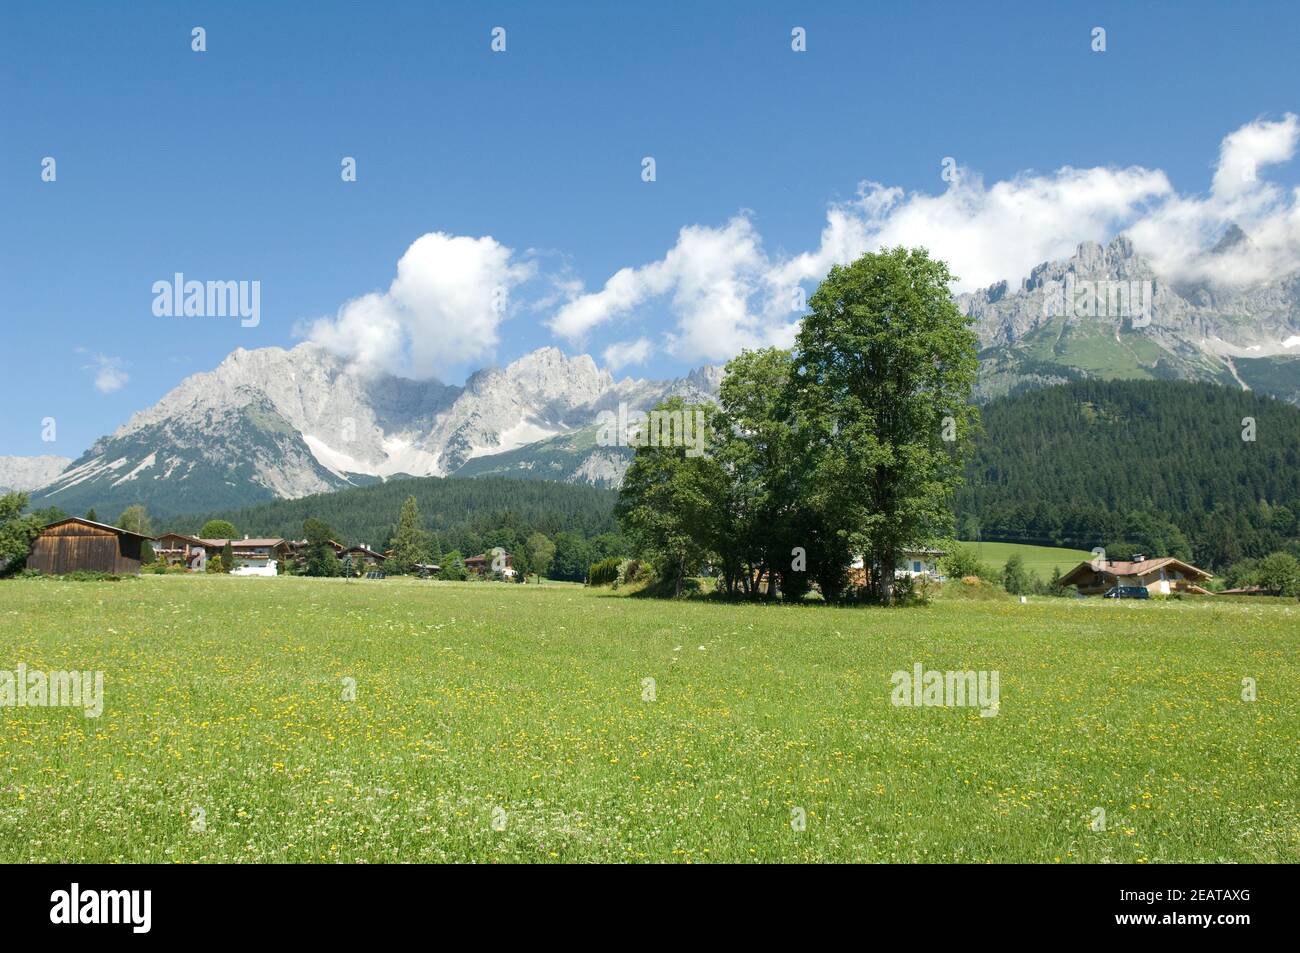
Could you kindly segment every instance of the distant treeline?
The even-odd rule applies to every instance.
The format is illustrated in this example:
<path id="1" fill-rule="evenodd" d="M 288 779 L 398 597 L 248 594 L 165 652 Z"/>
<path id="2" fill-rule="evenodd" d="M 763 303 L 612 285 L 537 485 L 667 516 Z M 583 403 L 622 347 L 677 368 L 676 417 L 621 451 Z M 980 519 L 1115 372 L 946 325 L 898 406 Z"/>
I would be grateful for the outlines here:
<path id="1" fill-rule="evenodd" d="M 242 534 L 301 539 L 307 518 L 323 520 L 347 544 L 365 543 L 382 551 L 394 537 L 404 500 L 414 495 L 426 531 L 434 535 L 435 552 L 446 553 L 456 551 L 470 557 L 499 545 L 514 552 L 534 533 L 541 533 L 558 544 L 551 572 L 553 578 L 583 579 L 591 562 L 610 555 L 626 555 L 612 511 L 616 495 L 611 489 L 495 477 L 468 478 L 401 478 L 384 483 L 290 500 L 278 500 L 240 508 L 165 519 L 164 529 L 193 534 L 209 519 L 225 519 Z"/>
<path id="2" fill-rule="evenodd" d="M 1130 549 L 1157 555 L 1177 555 L 1213 570 L 1279 550 L 1300 552 L 1300 408 L 1266 397 L 1213 384 L 1172 381 L 1086 381 L 1027 392 L 992 402 L 983 409 L 983 434 L 966 469 L 966 481 L 954 500 L 961 538 L 1060 545 L 1088 549 L 1102 545 L 1111 556 L 1128 557 Z"/>

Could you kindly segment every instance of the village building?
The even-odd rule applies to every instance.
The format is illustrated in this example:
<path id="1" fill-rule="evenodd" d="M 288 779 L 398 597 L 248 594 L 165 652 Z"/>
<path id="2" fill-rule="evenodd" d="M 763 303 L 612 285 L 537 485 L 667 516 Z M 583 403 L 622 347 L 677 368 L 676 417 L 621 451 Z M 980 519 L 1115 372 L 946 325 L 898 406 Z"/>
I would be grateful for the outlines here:
<path id="1" fill-rule="evenodd" d="M 145 551 L 144 544 L 150 542 L 151 537 L 77 517 L 70 517 L 47 524 L 33 542 L 26 563 L 27 568 L 54 575 L 81 571 L 123 574 L 139 574 Z"/>
<path id="2" fill-rule="evenodd" d="M 899 551 L 896 558 L 894 575 L 896 579 L 915 579 L 924 577 L 934 581 L 942 581 L 944 577 L 939 566 L 939 560 L 948 553 L 944 550 L 922 547 L 909 547 Z M 849 572 L 849 581 L 852 586 L 863 587 L 869 584 L 870 573 L 866 567 L 862 556 L 857 556 L 852 563 Z"/>
<path id="3" fill-rule="evenodd" d="M 305 557 L 307 551 L 310 547 L 310 543 L 306 539 L 285 541 L 288 548 L 288 554 L 292 557 Z M 331 538 L 328 543 L 337 556 L 341 558 L 347 547 Z"/>
<path id="4" fill-rule="evenodd" d="M 277 574 L 279 566 L 290 554 L 290 545 L 281 538 L 254 538 L 246 536 L 242 539 L 211 539 L 203 538 L 198 540 L 205 552 L 204 562 L 222 554 L 228 543 L 231 548 L 234 565 L 228 568 L 232 575 L 262 575 L 273 576 Z"/>
<path id="5" fill-rule="evenodd" d="M 1111 560 L 1102 558 L 1082 562 L 1060 578 L 1061 586 L 1074 586 L 1082 596 L 1102 595 L 1117 587 L 1145 587 L 1151 595 L 1169 595 L 1173 593 L 1209 594 L 1202 584 L 1213 578 L 1212 573 L 1172 557 L 1149 558 L 1138 553 L 1129 560 Z"/>
<path id="6" fill-rule="evenodd" d="M 499 571 L 503 578 L 514 578 L 517 574 L 513 566 L 513 558 L 511 554 L 503 550 L 499 552 L 490 552 L 467 558 L 464 562 L 467 571 L 480 575 L 494 575 Z"/>
<path id="7" fill-rule="evenodd" d="M 364 566 L 374 568 L 380 568 L 387 558 L 385 554 L 373 550 L 364 544 L 349 547 L 340 553 L 340 558 L 351 557 L 354 567 Z"/>
<path id="8" fill-rule="evenodd" d="M 153 549 L 156 557 L 164 560 L 168 565 L 185 567 L 193 570 L 206 554 L 204 543 L 200 538 L 172 532 L 154 538 Z"/>

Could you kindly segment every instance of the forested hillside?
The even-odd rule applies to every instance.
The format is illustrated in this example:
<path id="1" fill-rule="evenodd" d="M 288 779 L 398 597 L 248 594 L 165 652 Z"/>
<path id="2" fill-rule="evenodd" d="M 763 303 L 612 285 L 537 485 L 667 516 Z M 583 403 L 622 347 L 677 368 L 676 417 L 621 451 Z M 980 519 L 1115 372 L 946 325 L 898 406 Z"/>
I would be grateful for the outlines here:
<path id="1" fill-rule="evenodd" d="M 489 545 L 507 545 L 510 535 L 521 540 L 538 531 L 553 539 L 563 531 L 587 539 L 616 532 L 612 511 L 615 493 L 608 489 L 491 477 L 472 479 L 412 478 L 290 500 L 279 500 L 233 510 L 225 510 L 165 520 L 165 529 L 193 533 L 209 518 L 227 519 L 243 534 L 301 538 L 305 519 L 313 517 L 326 521 L 342 541 L 384 548 L 392 535 L 404 500 L 415 495 L 426 528 L 436 533 L 441 551 L 458 550 L 469 556 Z"/>
<path id="2" fill-rule="evenodd" d="M 1213 384 L 1166 381 L 1086 381 L 1028 392 L 992 402 L 983 409 L 983 431 L 955 504 L 964 537 L 1106 549 L 1112 555 L 1128 556 L 1128 549 L 1190 557 L 1199 565 L 1218 569 L 1246 556 L 1261 556 L 1278 549 L 1296 550 L 1300 509 L 1300 409 L 1267 397 Z"/>

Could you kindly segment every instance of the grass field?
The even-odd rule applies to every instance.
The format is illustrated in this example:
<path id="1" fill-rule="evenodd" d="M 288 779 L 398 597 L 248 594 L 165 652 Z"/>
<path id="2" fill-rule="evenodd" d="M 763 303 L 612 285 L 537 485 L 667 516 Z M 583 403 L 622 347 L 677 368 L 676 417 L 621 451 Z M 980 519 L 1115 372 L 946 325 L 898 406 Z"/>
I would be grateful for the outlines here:
<path id="1" fill-rule="evenodd" d="M 1043 862 L 1300 861 L 1300 607 L 1226 602 L 944 601 L 918 609 L 847 609 L 658 602 L 569 586 L 147 576 L 117 583 L 19 580 L 0 583 L 0 669 L 104 670 L 105 710 L 97 719 L 68 708 L 0 708 L 0 861 L 658 861 L 1039 861 Z M 890 676 L 919 662 L 929 669 L 998 670 L 1001 702 L 994 718 L 968 708 L 894 707 Z M 1258 700 L 1242 700 L 1242 678 L 1257 680 Z M 1095 808 L 1106 810 L 1106 830 L 1091 830 Z M 344 700 L 345 679 L 355 679 L 355 700 Z"/>
<path id="2" fill-rule="evenodd" d="M 1000 570 L 1013 553 L 1019 553 L 1023 559 L 1026 570 L 1038 576 L 1044 582 L 1049 581 L 1054 567 L 1059 567 L 1062 574 L 1077 566 L 1079 562 L 1094 558 L 1089 551 L 1014 543 L 990 542 L 970 542 L 965 544 L 975 549 L 981 562 Z"/>

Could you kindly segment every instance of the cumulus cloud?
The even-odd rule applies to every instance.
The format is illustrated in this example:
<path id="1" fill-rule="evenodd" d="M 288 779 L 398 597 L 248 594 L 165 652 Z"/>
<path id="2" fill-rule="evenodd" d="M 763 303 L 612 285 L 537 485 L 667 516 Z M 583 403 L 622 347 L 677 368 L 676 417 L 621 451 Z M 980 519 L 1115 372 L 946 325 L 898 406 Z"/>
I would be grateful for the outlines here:
<path id="1" fill-rule="evenodd" d="M 617 342 L 605 348 L 602 354 L 605 364 L 611 371 L 616 371 L 624 366 L 640 364 L 645 362 L 652 352 L 652 344 L 647 338 L 641 337 L 632 341 Z"/>
<path id="2" fill-rule="evenodd" d="M 788 330 L 753 312 L 749 306 L 771 264 L 761 248 L 761 239 L 748 216 L 742 213 L 720 228 L 689 226 L 680 230 L 676 244 L 662 260 L 637 268 L 623 268 L 612 276 L 598 293 L 580 295 L 562 307 L 548 323 L 557 334 L 576 342 L 599 325 L 626 314 L 651 299 L 669 295 L 674 310 L 679 317 L 678 332 L 668 335 L 669 350 L 683 357 L 725 358 L 745 348 L 786 339 Z"/>
<path id="3" fill-rule="evenodd" d="M 1243 285 L 1289 274 L 1300 266 L 1300 190 L 1286 190 L 1263 178 L 1264 168 L 1293 159 L 1300 137 L 1300 117 L 1290 114 L 1278 122 L 1255 121 L 1224 138 L 1210 191 L 1205 195 L 1174 196 L 1127 229 L 1137 248 L 1150 259 L 1157 273 L 1174 279 L 1203 280 L 1226 285 Z M 1236 224 L 1251 240 L 1212 256 L 1205 251 L 1220 237 L 1228 226 Z"/>
<path id="4" fill-rule="evenodd" d="M 1208 195 L 1179 195 L 1163 171 L 1139 167 L 1078 169 L 1067 166 L 1050 173 L 1023 173 L 988 186 L 975 171 L 962 168 L 942 193 L 907 192 L 875 182 L 862 182 L 854 199 L 830 205 L 818 247 L 798 254 L 769 255 L 748 213 L 741 213 L 720 227 L 693 225 L 682 228 L 673 247 L 659 260 L 617 271 L 596 291 L 574 295 L 547 323 L 556 334 L 578 344 L 598 326 L 623 318 L 652 300 L 665 299 L 676 323 L 665 339 L 669 350 L 684 359 L 724 359 L 747 347 L 789 344 L 796 330 L 802 295 L 834 265 L 883 247 L 922 245 L 952 266 L 958 293 L 1005 280 L 1015 285 L 1041 262 L 1069 257 L 1081 241 L 1103 242 L 1124 231 L 1163 277 L 1242 284 L 1300 269 L 1300 189 L 1289 193 L 1263 179 L 1262 168 L 1293 158 L 1300 130 L 1300 120 L 1289 113 L 1283 120 L 1248 123 L 1225 138 Z M 1210 255 L 1206 251 L 1234 222 L 1248 233 L 1252 241 L 1226 253 Z"/>
<path id="5" fill-rule="evenodd" d="M 92 376 L 93 385 L 100 393 L 109 394 L 121 389 L 130 379 L 130 375 L 124 368 L 123 358 L 98 354 L 90 354 L 85 348 L 77 348 L 75 353 L 89 355 L 88 362 L 80 368 Z"/>
<path id="6" fill-rule="evenodd" d="M 346 302 L 335 317 L 318 319 L 307 326 L 305 336 L 340 355 L 361 371 L 380 371 L 420 379 L 444 375 L 453 368 L 490 358 L 498 342 L 500 325 L 509 312 L 511 291 L 534 275 L 535 263 L 518 259 L 511 250 L 489 236 L 474 238 L 437 232 L 425 234 L 412 243 L 397 264 L 397 274 L 386 292 L 374 292 Z"/>

